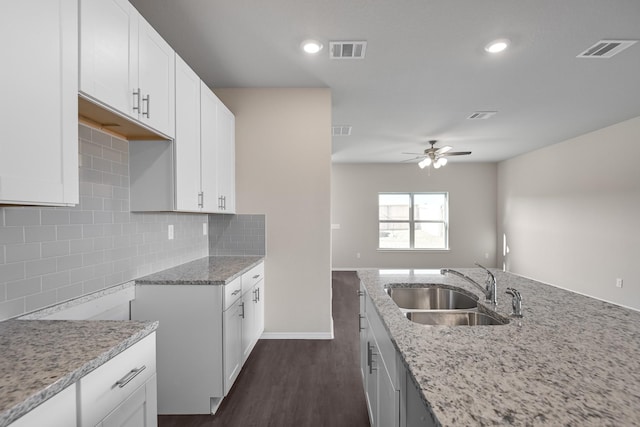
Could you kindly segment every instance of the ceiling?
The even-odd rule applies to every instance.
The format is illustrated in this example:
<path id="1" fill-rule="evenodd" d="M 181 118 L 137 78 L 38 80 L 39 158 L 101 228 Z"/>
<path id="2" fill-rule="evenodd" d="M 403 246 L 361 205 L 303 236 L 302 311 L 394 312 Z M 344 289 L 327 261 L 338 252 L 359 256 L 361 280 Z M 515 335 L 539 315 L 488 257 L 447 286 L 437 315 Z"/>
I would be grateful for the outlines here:
<path id="1" fill-rule="evenodd" d="M 640 0 L 629 0 L 268 0 L 131 0 L 136 7 L 210 87 L 329 87 L 332 92 L 332 125 L 352 125 L 351 136 L 333 136 L 333 162 L 400 162 L 413 157 L 402 152 L 422 152 L 431 138 L 458 151 L 473 151 L 471 156 L 457 156 L 449 161 L 496 162 L 640 115 L 640 42 L 609 59 L 575 58 L 601 39 L 640 39 Z M 338 40 L 367 40 L 366 57 L 360 60 L 330 60 L 328 42 Z M 509 50 L 493 56 L 483 50 L 489 40 L 506 37 L 512 42 Z M 316 57 L 301 53 L 300 43 L 309 37 L 321 41 L 325 47 Z M 486 120 L 467 120 L 473 111 L 498 111 L 496 115 Z"/>

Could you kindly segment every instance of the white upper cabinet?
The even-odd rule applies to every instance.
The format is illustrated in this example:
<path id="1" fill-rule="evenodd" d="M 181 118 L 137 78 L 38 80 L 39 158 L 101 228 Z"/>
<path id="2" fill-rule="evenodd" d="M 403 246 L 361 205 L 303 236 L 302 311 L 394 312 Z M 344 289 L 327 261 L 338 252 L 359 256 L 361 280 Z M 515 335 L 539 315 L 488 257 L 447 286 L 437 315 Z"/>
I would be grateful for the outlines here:
<path id="1" fill-rule="evenodd" d="M 202 198 L 201 191 L 201 175 L 200 171 L 201 159 L 201 123 L 200 119 L 201 101 L 201 82 L 199 76 L 176 54 L 175 80 L 176 90 L 176 132 L 175 155 L 176 184 L 176 209 L 183 211 L 200 211 Z"/>
<path id="2" fill-rule="evenodd" d="M 43 205 L 73 205 L 78 203 L 79 196 L 78 181 L 78 136 L 77 113 L 78 67 L 78 3 L 74 0 L 10 0 L 2 2 L 0 17 L 0 38 L 5 41 L 3 48 L 3 65 L 0 69 L 0 120 L 3 130 L 3 137 L 0 143 L 0 204 Z"/>
<path id="3" fill-rule="evenodd" d="M 218 151 L 216 160 L 217 180 L 217 191 L 219 203 L 217 212 L 224 213 L 235 213 L 235 116 L 222 102 L 218 101 L 217 118 L 218 133 L 217 144 Z"/>
<path id="4" fill-rule="evenodd" d="M 220 101 L 212 91 L 203 83 L 201 83 L 201 170 L 202 188 L 204 205 L 208 212 L 217 212 L 220 202 L 218 192 L 218 167 L 217 163 L 218 149 L 218 126 L 217 119 Z"/>
<path id="5" fill-rule="evenodd" d="M 174 52 L 169 46 L 127 0 L 80 0 L 80 90 L 82 94 L 108 108 L 132 118 L 169 137 L 173 137 L 175 132 L 174 101 Z"/>

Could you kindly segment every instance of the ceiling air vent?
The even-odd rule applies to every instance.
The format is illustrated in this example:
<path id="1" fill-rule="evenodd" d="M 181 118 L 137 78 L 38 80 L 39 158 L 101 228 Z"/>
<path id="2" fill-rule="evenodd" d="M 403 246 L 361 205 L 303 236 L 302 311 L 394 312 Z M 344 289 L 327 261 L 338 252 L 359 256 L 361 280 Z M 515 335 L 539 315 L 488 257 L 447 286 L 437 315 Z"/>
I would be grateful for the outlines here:
<path id="1" fill-rule="evenodd" d="M 366 41 L 337 41 L 329 43 L 329 50 L 331 59 L 363 59 L 365 56 L 365 54 L 367 43 Z"/>
<path id="2" fill-rule="evenodd" d="M 498 112 L 496 111 L 477 111 L 468 116 L 467 119 L 476 120 L 482 120 L 487 119 L 493 116 Z"/>
<path id="3" fill-rule="evenodd" d="M 637 40 L 601 40 L 577 56 L 579 58 L 610 58 L 631 46 L 637 42 Z"/>
<path id="4" fill-rule="evenodd" d="M 339 126 L 333 126 L 332 129 L 332 136 L 351 136 L 352 126 L 345 125 L 341 125 Z"/>

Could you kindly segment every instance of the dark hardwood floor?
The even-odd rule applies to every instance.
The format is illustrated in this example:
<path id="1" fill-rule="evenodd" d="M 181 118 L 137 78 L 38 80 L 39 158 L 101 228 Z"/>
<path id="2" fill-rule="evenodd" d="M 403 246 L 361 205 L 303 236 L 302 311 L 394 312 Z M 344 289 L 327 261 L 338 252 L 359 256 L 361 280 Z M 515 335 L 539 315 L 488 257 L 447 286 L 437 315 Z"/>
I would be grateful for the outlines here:
<path id="1" fill-rule="evenodd" d="M 228 396 L 223 401 L 215 416 L 205 415 L 167 415 L 158 417 L 158 427 L 198 427 L 267 426 L 352 427 L 369 426 L 363 388 L 359 370 L 358 320 L 359 300 L 356 295 L 359 282 L 354 272 L 332 272 L 334 333 L 335 340 L 259 340 Z"/>

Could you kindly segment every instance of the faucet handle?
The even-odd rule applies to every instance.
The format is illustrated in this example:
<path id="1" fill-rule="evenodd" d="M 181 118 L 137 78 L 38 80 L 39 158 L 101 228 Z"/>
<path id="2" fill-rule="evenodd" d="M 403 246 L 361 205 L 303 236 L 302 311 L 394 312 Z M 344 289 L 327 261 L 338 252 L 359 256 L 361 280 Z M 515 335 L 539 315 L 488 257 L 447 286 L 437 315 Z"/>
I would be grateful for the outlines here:
<path id="1" fill-rule="evenodd" d="M 508 287 L 505 293 L 512 296 L 512 309 L 511 316 L 516 317 L 523 317 L 522 310 L 522 299 L 521 295 L 518 290 Z"/>

